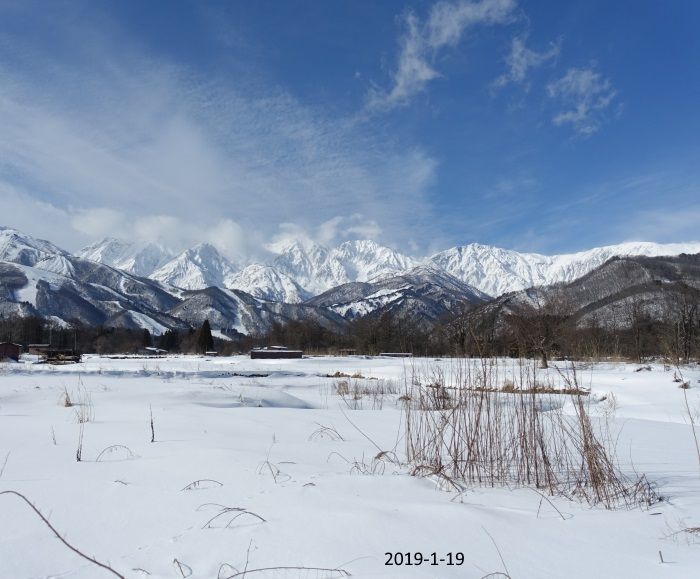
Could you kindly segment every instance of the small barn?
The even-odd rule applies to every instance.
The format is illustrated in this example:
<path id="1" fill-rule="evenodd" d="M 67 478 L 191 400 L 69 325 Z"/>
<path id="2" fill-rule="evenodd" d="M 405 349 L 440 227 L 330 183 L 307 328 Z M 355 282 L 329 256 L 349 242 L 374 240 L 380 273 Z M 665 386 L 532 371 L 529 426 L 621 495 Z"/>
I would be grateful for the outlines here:
<path id="1" fill-rule="evenodd" d="M 269 347 L 252 349 L 250 352 L 250 359 L 298 359 L 303 357 L 303 350 L 291 350 L 283 346 L 273 346 Z"/>
<path id="2" fill-rule="evenodd" d="M 51 344 L 30 344 L 27 346 L 29 354 L 34 355 L 44 356 L 49 349 L 51 348 Z"/>
<path id="3" fill-rule="evenodd" d="M 10 360 L 18 361 L 20 356 L 21 351 L 21 347 L 20 345 L 8 342 L 0 342 L 0 361 L 9 359 Z"/>

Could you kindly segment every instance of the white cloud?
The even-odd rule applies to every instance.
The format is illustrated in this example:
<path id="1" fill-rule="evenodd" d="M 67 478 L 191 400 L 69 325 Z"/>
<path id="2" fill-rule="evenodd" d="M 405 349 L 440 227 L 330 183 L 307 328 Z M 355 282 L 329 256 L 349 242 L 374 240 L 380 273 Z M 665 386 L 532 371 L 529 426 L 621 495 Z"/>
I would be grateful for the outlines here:
<path id="1" fill-rule="evenodd" d="M 376 240 L 382 235 L 382 227 L 375 221 L 360 214 L 356 214 L 350 217 L 350 223 L 346 230 L 345 237 L 348 239 L 369 239 Z"/>
<path id="2" fill-rule="evenodd" d="M 100 208 L 80 209 L 74 212 L 70 219 L 71 226 L 77 231 L 84 234 L 90 238 L 96 239 L 108 236 L 113 236 L 120 232 L 124 238 L 131 236 L 132 232 L 127 232 L 127 220 L 125 215 L 121 212 L 114 209 L 102 207 Z"/>
<path id="3" fill-rule="evenodd" d="M 679 242 L 694 240 L 700 240 L 697 224 L 700 223 L 700 204 L 690 203 L 686 206 L 678 209 L 671 209 L 662 207 L 655 210 L 646 210 L 637 212 L 633 214 L 621 224 L 620 231 L 625 239 L 637 240 L 642 239 L 648 239 L 660 242 Z"/>
<path id="4" fill-rule="evenodd" d="M 511 50 L 506 60 L 507 71 L 502 75 L 496 79 L 495 86 L 502 87 L 510 83 L 520 84 L 524 83 L 530 70 L 541 66 L 550 61 L 556 60 L 560 53 L 560 43 L 550 43 L 549 49 L 543 52 L 537 52 L 530 49 L 526 46 L 527 35 L 512 38 Z"/>
<path id="5" fill-rule="evenodd" d="M 317 244 L 325 246 L 331 246 L 348 240 L 363 239 L 379 240 L 383 232 L 381 226 L 374 220 L 360 213 L 356 213 L 348 216 L 336 216 L 314 228 L 306 228 L 296 223 L 289 222 L 280 224 L 277 232 L 272 238 L 266 248 L 273 252 L 279 252 L 294 242 L 298 242 L 307 247 Z"/>
<path id="6" fill-rule="evenodd" d="M 340 233 L 340 228 L 345 218 L 337 216 L 321 224 L 318 229 L 318 233 L 315 240 L 324 245 L 328 245 L 334 242 L 338 237 Z"/>
<path id="7" fill-rule="evenodd" d="M 587 68 L 570 68 L 563 77 L 551 83 L 547 87 L 549 97 L 560 101 L 565 108 L 553 117 L 553 122 L 556 126 L 569 124 L 580 136 L 588 136 L 598 131 L 601 127 L 605 120 L 606 111 L 618 93 L 612 86 L 611 82 L 596 71 L 594 67 Z"/>
<path id="8" fill-rule="evenodd" d="M 433 63 L 442 49 L 457 45 L 467 30 L 478 25 L 490 25 L 506 23 L 512 18 L 516 4 L 515 0 L 486 0 L 474 1 L 463 0 L 454 2 L 441 1 L 433 5 L 426 20 L 422 21 L 411 12 L 404 17 L 405 30 L 399 41 L 400 50 L 397 67 L 392 76 L 392 86 L 387 90 L 374 88 L 368 93 L 366 106 L 369 111 L 389 110 L 406 104 L 417 94 L 424 90 L 428 82 L 440 76 Z"/>
<path id="9" fill-rule="evenodd" d="M 0 194 L 10 191 L 17 211 L 4 214 L 0 221 L 60 241 L 73 249 L 104 235 L 162 241 L 177 248 L 194 241 L 208 240 L 228 248 L 228 254 L 246 253 L 276 234 L 279 223 L 292 222 L 310 231 L 340 215 L 366 214 L 380 222 L 387 242 L 402 243 L 415 234 L 417 218 L 430 212 L 428 193 L 437 163 L 421 149 L 391 142 L 368 126 L 301 102 L 279 88 L 238 77 L 233 83 L 225 76 L 204 78 L 171 62 L 155 59 L 119 33 L 96 25 L 96 29 L 57 19 L 54 33 L 69 42 L 78 57 L 59 59 L 18 36 L 0 50 Z M 40 232 L 31 224 L 31 212 L 40 207 L 45 218 Z M 10 45 L 14 57 L 1 58 Z M 63 219 L 48 217 L 57 212 Z"/>

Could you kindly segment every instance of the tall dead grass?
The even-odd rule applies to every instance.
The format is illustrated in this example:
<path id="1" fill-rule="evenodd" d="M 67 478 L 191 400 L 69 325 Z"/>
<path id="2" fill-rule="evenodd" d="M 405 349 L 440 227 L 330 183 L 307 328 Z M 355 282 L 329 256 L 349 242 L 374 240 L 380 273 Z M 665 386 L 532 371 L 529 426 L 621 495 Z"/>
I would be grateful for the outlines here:
<path id="1" fill-rule="evenodd" d="M 537 386 L 538 371 L 534 362 L 524 362 L 511 374 L 508 390 L 501 389 L 500 368 L 495 360 L 483 359 L 457 361 L 448 378 L 443 368 L 436 367 L 421 375 L 414 374 L 407 382 L 404 407 L 407 458 L 417 476 L 431 474 L 467 485 L 532 487 L 554 495 L 565 496 L 608 508 L 644 503 L 651 504 L 659 499 L 644 476 L 626 475 L 616 466 L 614 441 L 606 418 L 592 419 L 589 413 L 589 398 L 581 387 L 574 367 L 559 373 L 564 388 L 546 390 Z"/>

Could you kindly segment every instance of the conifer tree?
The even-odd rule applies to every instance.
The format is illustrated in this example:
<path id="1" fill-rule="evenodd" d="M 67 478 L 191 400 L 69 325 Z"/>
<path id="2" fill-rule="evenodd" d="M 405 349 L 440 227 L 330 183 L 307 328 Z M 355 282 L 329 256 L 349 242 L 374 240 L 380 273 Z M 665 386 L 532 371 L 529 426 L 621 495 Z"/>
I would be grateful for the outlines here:
<path id="1" fill-rule="evenodd" d="M 209 351 L 213 350 L 214 344 L 209 321 L 206 318 L 199 331 L 197 338 L 197 348 L 200 353 L 205 353 Z"/>

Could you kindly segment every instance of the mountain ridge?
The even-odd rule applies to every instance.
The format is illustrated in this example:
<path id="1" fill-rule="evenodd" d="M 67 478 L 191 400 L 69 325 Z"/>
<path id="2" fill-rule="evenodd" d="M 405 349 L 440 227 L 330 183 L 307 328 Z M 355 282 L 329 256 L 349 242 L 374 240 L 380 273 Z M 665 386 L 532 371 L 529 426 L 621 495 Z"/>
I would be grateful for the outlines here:
<path id="1" fill-rule="evenodd" d="M 213 247 L 211 264 L 205 259 L 187 259 L 187 265 L 173 263 L 195 248 L 186 250 L 162 266 L 158 271 L 140 274 L 186 289 L 203 289 L 207 284 L 248 291 L 264 299 L 299 303 L 345 283 L 356 282 L 371 282 L 407 271 L 421 264 L 432 264 L 467 284 L 493 297 L 534 286 L 571 281 L 585 274 L 614 256 L 635 255 L 658 256 L 700 252 L 700 242 L 661 244 L 653 242 L 626 242 L 577 252 L 551 255 L 523 252 L 475 243 L 453 247 L 426 257 L 412 257 L 370 240 L 352 240 L 330 247 L 311 242 L 295 241 L 277 248 L 278 253 L 267 262 L 232 263 Z"/>
<path id="2" fill-rule="evenodd" d="M 291 243 L 268 264 L 231 262 L 212 244 L 200 244 L 179 253 L 146 277 L 102 262 L 136 265 L 134 257 L 149 246 L 107 238 L 74 255 L 45 240 L 37 239 L 10 228 L 0 226 L 0 315 L 42 315 L 63 324 L 81 323 L 146 328 L 155 332 L 197 324 L 208 311 L 222 328 L 242 333 L 259 333 L 284 320 L 312 319 L 325 327 L 339 329 L 351 319 L 386 314 L 417 319 L 425 328 L 447 317 L 488 303 L 491 298 L 521 292 L 516 301 L 550 293 L 558 286 L 580 280 L 616 257 L 619 261 L 632 256 L 652 256 L 686 252 L 700 253 L 700 243 L 670 244 L 635 242 L 597 248 L 572 254 L 549 256 L 526 254 L 479 244 L 459 246 L 423 259 L 408 257 L 373 241 L 359 240 L 346 242 L 332 248 L 310 243 Z M 307 289 L 310 283 L 315 290 L 328 288 L 317 294 Z M 575 296 L 586 294 L 577 288 Z M 636 269 L 619 269 L 629 273 Z"/>

